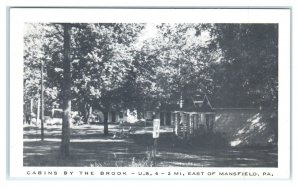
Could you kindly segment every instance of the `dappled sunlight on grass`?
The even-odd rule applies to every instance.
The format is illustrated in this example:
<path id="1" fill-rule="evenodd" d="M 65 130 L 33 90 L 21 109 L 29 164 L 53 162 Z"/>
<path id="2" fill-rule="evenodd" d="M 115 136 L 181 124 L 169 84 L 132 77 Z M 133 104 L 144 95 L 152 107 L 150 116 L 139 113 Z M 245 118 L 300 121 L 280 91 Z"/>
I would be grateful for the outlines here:
<path id="1" fill-rule="evenodd" d="M 153 141 L 150 129 L 152 132 L 152 127 L 135 127 L 135 132 L 127 137 L 121 138 L 114 138 L 113 133 L 121 131 L 122 127 L 111 124 L 109 128 L 111 135 L 107 136 L 103 136 L 103 126 L 99 125 L 85 125 L 83 126 L 76 126 L 72 127 L 70 145 L 70 150 L 71 156 L 65 160 L 60 157 L 60 141 L 61 127 L 57 126 L 47 126 L 45 129 L 45 141 L 40 141 L 39 136 L 40 130 L 36 127 L 28 127 L 24 128 L 24 135 L 23 162 L 24 166 L 76 166 L 123 167 L 130 166 L 139 167 L 152 165 L 152 158 L 151 160 Z M 172 166 L 185 167 L 266 167 L 270 166 L 277 167 L 277 149 L 263 148 L 252 148 L 248 149 L 238 148 L 201 148 L 189 145 L 176 145 L 175 138 L 170 127 L 164 127 L 164 132 L 162 132 L 158 141 L 157 162 L 157 166 L 162 167 Z"/>
<path id="2" fill-rule="evenodd" d="M 242 140 L 238 139 L 236 140 L 235 140 L 231 142 L 230 143 L 231 146 L 236 146 L 240 144 L 241 142 L 242 144 Z"/>
<path id="3" fill-rule="evenodd" d="M 70 142 L 90 142 L 94 143 L 98 142 L 105 143 L 109 142 L 113 143 L 122 142 L 133 142 L 129 140 L 119 139 L 71 139 Z M 45 139 L 44 140 L 44 141 L 55 142 L 59 142 L 62 140 L 59 138 L 47 138 Z M 24 142 L 35 142 L 39 140 L 33 139 L 23 139 Z"/>
<path id="4" fill-rule="evenodd" d="M 205 166 L 203 164 L 188 162 L 183 162 L 173 161 L 169 161 L 171 162 L 167 162 L 163 164 L 159 163 L 158 166 L 161 167 L 187 167 L 185 166 L 192 167 L 201 167 Z M 209 166 L 208 164 L 207 166 Z"/>
<path id="5" fill-rule="evenodd" d="M 200 156 L 196 155 L 187 154 L 183 153 L 171 152 L 159 152 L 157 156 L 161 158 L 173 160 L 171 159 L 200 159 Z"/>

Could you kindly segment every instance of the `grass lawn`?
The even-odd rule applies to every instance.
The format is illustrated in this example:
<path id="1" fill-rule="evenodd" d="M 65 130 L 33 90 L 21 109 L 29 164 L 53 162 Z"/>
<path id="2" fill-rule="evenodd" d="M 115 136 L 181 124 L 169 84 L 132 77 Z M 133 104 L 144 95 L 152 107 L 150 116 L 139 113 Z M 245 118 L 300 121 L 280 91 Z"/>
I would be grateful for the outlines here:
<path id="1" fill-rule="evenodd" d="M 110 136 L 103 136 L 103 125 L 87 125 L 75 126 L 71 128 L 70 158 L 64 160 L 60 158 L 60 146 L 61 126 L 58 125 L 45 127 L 45 137 L 44 141 L 40 141 L 40 128 L 35 126 L 24 126 L 23 145 L 23 166 L 85 166 L 126 167 L 131 166 L 135 167 L 144 166 L 148 167 L 152 165 L 152 147 L 153 143 L 152 136 L 152 127 L 132 127 L 133 132 L 129 135 L 125 135 L 120 134 L 122 128 L 117 125 L 109 125 Z M 224 147 L 218 148 L 193 146 L 189 145 L 178 144 L 177 139 L 172 133 L 172 128 L 168 127 L 162 127 L 158 143 L 157 166 L 164 167 L 259 167 L 277 167 L 278 164 L 277 149 L 273 147 L 247 148 L 232 148 Z"/>

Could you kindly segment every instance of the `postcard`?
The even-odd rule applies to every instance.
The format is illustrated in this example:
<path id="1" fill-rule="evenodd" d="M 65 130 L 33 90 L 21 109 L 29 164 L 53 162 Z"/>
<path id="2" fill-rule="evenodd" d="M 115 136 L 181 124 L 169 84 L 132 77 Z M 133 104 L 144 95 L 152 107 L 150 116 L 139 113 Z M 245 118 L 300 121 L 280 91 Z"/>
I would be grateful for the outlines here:
<path id="1" fill-rule="evenodd" d="M 262 9 L 248 8 L 244 9 L 158 8 L 42 8 L 23 8 L 11 7 L 9 11 L 10 88 L 9 161 L 9 178 L 48 179 L 76 178 L 81 179 L 234 179 L 290 179 L 290 57 L 291 32 L 290 17 L 290 9 Z"/>

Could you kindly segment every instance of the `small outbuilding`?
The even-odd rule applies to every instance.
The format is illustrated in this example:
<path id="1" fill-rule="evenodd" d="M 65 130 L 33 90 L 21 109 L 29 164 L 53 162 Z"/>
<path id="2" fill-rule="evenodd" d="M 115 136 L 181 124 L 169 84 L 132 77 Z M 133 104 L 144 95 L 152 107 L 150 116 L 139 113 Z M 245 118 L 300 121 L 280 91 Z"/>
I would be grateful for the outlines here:
<path id="1" fill-rule="evenodd" d="M 159 109 L 160 113 L 160 122 L 161 126 L 173 127 L 174 133 L 180 137 L 185 138 L 189 138 L 190 136 L 194 136 L 205 133 L 213 131 L 215 120 L 215 112 L 212 107 L 207 95 L 194 95 L 196 96 L 187 97 L 176 104 L 162 104 Z M 153 118 L 154 111 L 147 111 L 145 114 L 145 118 L 147 122 L 152 122 L 154 117 Z"/>
<path id="2" fill-rule="evenodd" d="M 215 120 L 215 113 L 207 96 L 196 95 L 193 97 L 187 98 L 177 110 L 172 111 L 171 125 L 174 127 L 174 133 L 180 137 L 187 138 L 191 136 L 204 133 L 213 131 Z"/>

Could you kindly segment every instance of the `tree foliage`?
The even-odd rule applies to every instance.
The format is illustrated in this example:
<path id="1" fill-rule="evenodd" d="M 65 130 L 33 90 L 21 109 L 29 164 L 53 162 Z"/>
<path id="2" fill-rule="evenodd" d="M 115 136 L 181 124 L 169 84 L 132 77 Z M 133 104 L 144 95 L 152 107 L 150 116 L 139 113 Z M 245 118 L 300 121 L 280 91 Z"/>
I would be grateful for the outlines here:
<path id="1" fill-rule="evenodd" d="M 70 50 L 71 72 L 72 110 L 80 111 L 87 121 L 90 107 L 99 109 L 106 115 L 108 111 L 120 109 L 143 110 L 150 108 L 156 108 L 163 103 L 169 104 L 177 103 L 181 97 L 188 97 L 199 92 L 208 94 L 215 107 L 263 107 L 276 114 L 278 101 L 278 24 L 169 24 L 165 23 L 157 24 L 107 23 L 70 23 L 71 27 Z M 62 25 L 53 23 L 27 23 L 24 39 L 24 103 L 28 103 L 31 98 L 39 99 L 41 61 L 45 63 L 45 106 L 49 109 L 58 104 L 62 104 L 63 72 L 63 45 L 64 39 Z M 147 35 L 152 31 L 152 36 Z M 108 133 L 106 121 L 106 133 Z"/>
<path id="2" fill-rule="evenodd" d="M 144 93 L 150 100 L 156 106 L 161 103 L 177 103 L 181 96 L 187 97 L 198 92 L 210 94 L 211 92 L 212 81 L 209 67 L 218 59 L 218 52 L 210 47 L 211 39 L 209 35 L 208 35 L 212 26 L 209 24 L 160 24 L 156 26 L 157 33 L 156 37 L 144 41 L 136 60 L 143 73 L 138 80 L 144 83 Z"/>
<path id="3" fill-rule="evenodd" d="M 91 106 L 101 110 L 105 115 L 114 108 L 114 110 L 132 107 L 132 103 L 135 95 L 129 91 L 135 91 L 134 89 L 130 90 L 128 89 L 134 85 L 135 81 L 130 81 L 133 68 L 133 57 L 134 51 L 133 44 L 143 26 L 142 24 L 128 24 L 124 23 L 120 24 L 114 24 L 109 23 L 105 24 L 80 24 L 80 27 L 74 27 L 74 41 L 76 48 L 74 48 L 73 67 L 73 74 L 74 86 L 73 90 L 74 94 L 74 98 L 78 105 L 78 107 L 87 107 Z M 107 135 L 107 123 L 105 120 L 105 132 Z M 86 114 L 87 109 L 85 108 L 79 108 L 84 110 Z"/>
<path id="4" fill-rule="evenodd" d="M 45 65 L 44 67 L 45 71 L 44 73 L 45 83 L 44 81 L 45 89 L 45 102 L 47 110 L 50 110 L 53 106 L 53 104 L 59 103 L 60 85 L 61 78 L 62 76 L 59 68 L 61 65 L 61 57 L 60 57 L 62 49 L 62 37 L 58 34 L 56 29 L 53 25 L 49 24 L 43 24 L 27 23 L 24 38 L 24 73 L 23 77 L 24 81 L 24 103 L 27 104 L 31 99 L 38 100 L 40 97 L 41 75 L 42 61 Z"/>
<path id="5" fill-rule="evenodd" d="M 216 38 L 215 43 L 216 47 L 222 50 L 222 55 L 220 63 L 213 65 L 214 72 L 213 76 L 215 87 L 214 92 L 215 102 L 218 106 L 237 107 L 256 107 L 260 106 L 277 110 L 278 90 L 278 24 L 216 24 L 213 33 Z"/>

